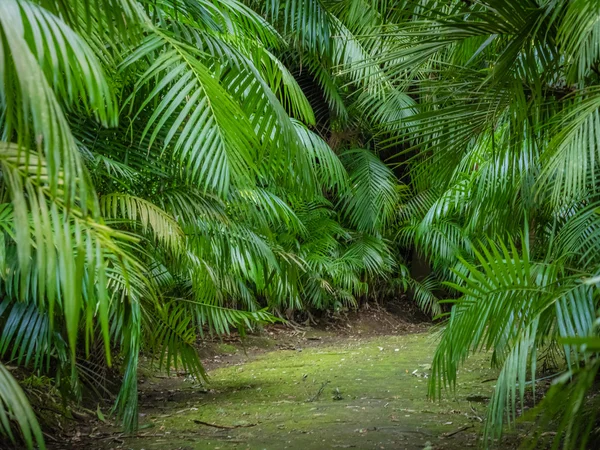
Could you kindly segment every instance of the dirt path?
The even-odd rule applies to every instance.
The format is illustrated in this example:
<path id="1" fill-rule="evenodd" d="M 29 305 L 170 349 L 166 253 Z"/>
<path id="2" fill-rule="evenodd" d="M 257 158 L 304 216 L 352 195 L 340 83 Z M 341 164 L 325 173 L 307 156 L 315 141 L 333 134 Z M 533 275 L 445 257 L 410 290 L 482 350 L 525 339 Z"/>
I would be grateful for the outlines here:
<path id="1" fill-rule="evenodd" d="M 435 342 L 429 333 L 364 337 L 355 329 L 352 334 L 344 336 L 324 331 L 300 334 L 283 342 L 267 337 L 262 342 L 251 341 L 252 350 L 247 355 L 233 344 L 220 344 L 216 355 L 209 359 L 210 384 L 207 390 L 195 381 L 183 378 L 148 378 L 142 384 L 140 431 L 136 437 L 121 436 L 116 429 L 91 432 L 94 448 L 147 450 L 154 449 L 307 449 L 351 448 L 364 449 L 457 449 L 477 447 L 481 421 L 493 383 L 483 382 L 495 376 L 483 359 L 473 359 L 462 372 L 456 396 L 449 395 L 440 402 L 431 403 L 426 397 L 428 380 Z"/>

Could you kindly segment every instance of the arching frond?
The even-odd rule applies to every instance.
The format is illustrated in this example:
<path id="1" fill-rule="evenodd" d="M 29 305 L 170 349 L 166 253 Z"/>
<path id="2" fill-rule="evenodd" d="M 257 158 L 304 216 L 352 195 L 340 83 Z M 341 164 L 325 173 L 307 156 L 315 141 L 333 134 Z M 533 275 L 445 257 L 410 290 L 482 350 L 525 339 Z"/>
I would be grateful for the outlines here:
<path id="1" fill-rule="evenodd" d="M 40 427 L 28 401 L 26 396 L 17 382 L 4 365 L 0 364 L 0 432 L 9 437 L 14 443 L 16 440 L 10 421 L 16 421 L 24 441 L 28 449 L 38 448 L 42 450 L 46 448 L 44 443 L 44 439 Z"/>
<path id="2" fill-rule="evenodd" d="M 19 302 L 15 303 L 13 299 L 7 297 L 0 305 L 0 321 L 3 325 L 0 337 L 0 356 L 7 361 L 12 361 L 20 365 L 29 366 L 39 369 L 43 367 L 44 363 L 48 364 L 52 352 L 51 347 L 51 329 L 48 315 L 40 311 L 36 305 L 32 303 Z"/>
<path id="3" fill-rule="evenodd" d="M 128 37 L 127 29 L 132 26 L 135 21 L 142 20 L 141 13 L 138 3 L 134 0 L 72 0 L 67 2 L 52 0 L 37 0 L 43 7 L 54 14 L 63 17 L 66 22 L 72 27 L 81 32 L 87 31 L 96 26 L 105 26 L 112 32 L 118 32 L 121 36 Z"/>
<path id="4" fill-rule="evenodd" d="M 258 224 L 264 224 L 271 227 L 276 227 L 279 225 L 284 225 L 292 231 L 301 234 L 306 233 L 306 228 L 289 205 L 276 195 L 264 189 L 255 188 L 251 189 L 247 188 L 236 191 L 230 199 L 232 209 L 236 209 L 236 215 L 241 216 L 245 214 L 250 217 L 246 217 Z"/>
<path id="5" fill-rule="evenodd" d="M 600 93 L 596 90 L 592 90 L 590 95 L 583 98 L 577 97 L 573 100 L 572 108 L 567 107 L 561 115 L 557 125 L 557 133 L 548 148 L 546 157 L 548 161 L 540 181 L 541 189 L 551 190 L 552 199 L 555 205 L 560 206 L 580 199 L 587 194 L 594 194 L 597 188 L 596 174 L 598 169 L 598 160 L 600 153 L 600 137 L 597 132 L 600 124 Z"/>
<path id="6" fill-rule="evenodd" d="M 205 379 L 206 373 L 201 363 L 195 346 L 196 340 L 196 330 L 193 324 L 193 318 L 186 308 L 182 308 L 176 303 L 171 303 L 162 307 L 144 310 L 149 325 L 148 329 L 153 331 L 147 337 L 159 360 L 159 369 L 164 369 L 169 373 L 172 366 L 177 371 L 179 363 L 185 371 L 194 377 Z"/>
<path id="7" fill-rule="evenodd" d="M 31 148 L 34 142 L 43 152 L 47 161 L 49 187 L 53 196 L 61 195 L 68 206 L 78 197 L 84 210 L 90 206 L 90 194 L 86 181 L 87 176 L 60 102 L 65 102 L 74 108 L 82 104 L 94 116 L 105 123 L 114 123 L 116 115 L 112 94 L 96 57 L 83 40 L 60 19 L 39 6 L 28 1 L 8 0 L 0 5 L 0 55 L 3 69 L 0 73 L 0 104 L 3 110 L 0 123 L 3 136 L 11 136 L 16 133 L 20 147 Z M 59 179 L 64 180 L 65 186 L 59 186 Z M 25 78 L 19 74 L 29 74 Z"/>
<path id="8" fill-rule="evenodd" d="M 263 67 L 262 72 L 274 93 L 280 98 L 281 102 L 290 113 L 294 117 L 309 125 L 315 125 L 315 117 L 311 106 L 305 94 L 302 90 L 297 81 L 283 63 L 270 52 L 265 49 L 264 54 L 259 60 Z"/>
<path id="9" fill-rule="evenodd" d="M 331 51 L 331 32 L 330 17 L 320 0 L 296 1 L 298 0 L 268 0 L 264 6 L 265 12 L 271 20 L 282 27 L 284 33 L 290 34 L 298 39 L 301 45 L 315 49 L 318 53 L 327 54 Z"/>
<path id="10" fill-rule="evenodd" d="M 201 327 L 206 325 L 212 333 L 221 335 L 230 333 L 231 328 L 237 328 L 242 334 L 247 330 L 252 329 L 254 325 L 259 324 L 273 323 L 279 320 L 270 313 L 264 310 L 254 311 L 245 311 L 237 309 L 228 308 L 208 303 L 186 301 L 188 306 L 188 310 L 195 318 L 197 324 Z"/>
<path id="11" fill-rule="evenodd" d="M 156 238 L 176 253 L 182 247 L 183 232 L 175 219 L 159 207 L 148 201 L 131 195 L 118 193 L 105 195 L 100 198 L 100 206 L 104 217 L 108 219 L 113 219 L 140 224 L 142 231 L 147 232 L 149 228 Z"/>
<path id="12" fill-rule="evenodd" d="M 300 123 L 295 120 L 294 124 L 303 149 L 307 152 L 315 173 L 316 173 L 318 181 L 324 187 L 328 189 L 336 188 L 339 192 L 343 192 L 347 188 L 348 182 L 348 177 L 346 170 L 338 157 L 324 140 Z"/>
<path id="13" fill-rule="evenodd" d="M 503 244 L 481 247 L 482 253 L 476 252 L 478 268 L 462 260 L 469 272 L 465 275 L 456 273 L 461 280 L 460 284 L 448 283 L 464 295 L 456 302 L 434 359 L 434 377 L 430 385 L 431 395 L 438 395 L 442 384 L 456 385 L 456 369 L 467 357 L 470 351 L 485 349 L 493 350 L 493 362 L 502 368 L 490 406 L 486 428 L 488 436 L 497 436 L 503 426 L 506 410 L 509 423 L 515 419 L 517 402 L 523 402 L 526 386 L 532 384 L 536 377 L 536 352 L 541 340 L 546 338 L 544 331 L 552 327 L 555 322 L 560 334 L 564 336 L 585 336 L 591 331 L 596 315 L 590 287 L 579 282 L 577 277 L 556 266 L 530 262 L 526 246 L 520 253 L 511 242 L 509 248 Z"/>
<path id="14" fill-rule="evenodd" d="M 553 17 L 559 18 L 563 13 L 559 26 L 558 39 L 565 53 L 569 57 L 568 62 L 572 67 L 569 74 L 576 81 L 583 80 L 591 74 L 600 59 L 600 15 L 600 6 L 595 2 L 587 0 L 576 0 L 558 5 Z"/>
<path id="15" fill-rule="evenodd" d="M 442 312 L 441 306 L 439 302 L 439 298 L 435 295 L 435 290 L 439 288 L 439 282 L 434 277 L 430 276 L 421 281 L 412 279 L 408 282 L 414 293 L 414 298 L 417 304 L 422 311 L 434 317 L 439 316 Z"/>
<path id="16" fill-rule="evenodd" d="M 342 197 L 344 212 L 353 226 L 362 231 L 377 231 L 385 228 L 395 213 L 399 198 L 396 187 L 397 181 L 392 171 L 375 155 L 365 149 L 356 149 L 345 152 L 342 156 L 342 160 L 346 162 L 346 167 L 349 173 L 350 183 L 350 191 Z"/>
<path id="17" fill-rule="evenodd" d="M 188 45 L 161 33 L 157 32 L 140 45 L 124 63 L 123 67 L 127 68 L 142 59 L 152 61 L 136 85 L 136 94 L 140 94 L 142 89 L 149 89 L 138 109 L 139 115 L 153 99 L 159 102 L 145 124 L 144 135 L 151 131 L 149 145 L 153 144 L 163 128 L 163 147 L 173 143 L 173 150 L 183 165 L 188 179 L 200 182 L 205 188 L 223 194 L 227 192 L 232 181 L 243 184 L 243 180 L 248 180 L 249 172 L 256 167 L 255 162 L 259 147 L 256 136 L 245 114 L 231 98 L 203 63 L 204 55 Z M 181 107 L 184 98 L 185 106 Z"/>

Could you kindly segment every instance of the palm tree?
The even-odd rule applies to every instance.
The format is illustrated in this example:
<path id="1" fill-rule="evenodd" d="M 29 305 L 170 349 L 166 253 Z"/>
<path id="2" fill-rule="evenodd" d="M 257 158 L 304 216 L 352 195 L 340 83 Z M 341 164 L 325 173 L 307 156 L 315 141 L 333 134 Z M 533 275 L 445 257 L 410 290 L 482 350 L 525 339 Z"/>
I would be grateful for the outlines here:
<path id="1" fill-rule="evenodd" d="M 416 246 L 429 260 L 435 277 L 443 281 L 447 293 L 454 301 L 435 357 L 430 394 L 438 397 L 442 386 L 455 386 L 458 368 L 472 351 L 492 351 L 492 364 L 501 369 L 485 428 L 489 437 L 499 436 L 503 423 L 515 420 L 517 402 L 523 403 L 525 390 L 535 386 L 538 366 L 553 353 L 548 348 L 561 352 L 567 376 L 558 380 L 581 399 L 598 369 L 593 344 L 597 338 L 596 313 L 598 306 L 597 214 L 598 200 L 597 128 L 599 111 L 600 7 L 596 1 L 576 0 L 567 2 L 547 1 L 484 0 L 447 2 L 407 1 L 388 13 L 380 36 L 387 44 L 377 64 L 397 89 L 414 100 L 401 110 L 392 101 L 378 117 L 397 118 L 379 123 L 381 141 L 400 149 L 414 196 L 403 209 L 403 225 L 399 228 L 401 241 Z M 584 411 L 582 402 L 573 400 L 565 410 L 556 445 L 584 448 L 589 436 L 588 422 L 577 421 Z M 556 399 L 561 391 L 558 387 L 549 398 Z M 578 375 L 580 364 L 587 368 Z"/>
<path id="2" fill-rule="evenodd" d="M 498 436 L 504 423 L 515 420 L 517 408 L 548 355 L 561 352 L 566 375 L 544 400 L 547 405 L 569 392 L 579 400 L 597 373 L 598 246 L 597 135 L 600 101 L 600 7 L 593 0 L 497 0 L 461 1 L 408 0 L 398 3 L 358 0 L 246 0 L 71 0 L 4 0 L 0 6 L 0 193 L 1 252 L 0 357 L 31 372 L 50 375 L 74 398 L 100 374 L 85 362 L 92 353 L 103 367 L 117 354 L 123 381 L 114 406 L 128 431 L 137 425 L 137 369 L 140 350 L 149 353 L 167 371 L 179 365 L 201 379 L 204 373 L 193 344 L 205 330 L 220 334 L 274 320 L 298 310 L 348 307 L 375 295 L 382 284 L 388 291 L 409 290 L 423 310 L 447 320 L 434 362 L 431 396 L 456 383 L 458 366 L 474 351 L 489 350 L 500 374 L 485 429 L 490 437 Z M 12 438 L 15 421 L 28 446 L 44 443 L 25 396 L 5 367 L 0 366 L 5 381 L 0 390 L 0 431 Z M 560 424 L 565 447 L 586 446 L 582 401 L 544 408 Z M 432 271 L 424 280 L 409 277 L 410 253 L 423 255 Z M 452 310 L 442 308 L 438 294 L 452 298 Z"/>
<path id="3" fill-rule="evenodd" d="M 296 70 L 291 54 L 294 38 L 278 33 L 279 16 L 261 15 L 238 1 L 174 0 L 162 2 L 127 0 L 94 1 L 8 0 L 0 5 L 0 100 L 2 220 L 2 302 L 0 306 L 0 356 L 28 371 L 50 375 L 73 399 L 101 376 L 87 361 L 91 352 L 101 365 L 111 365 L 114 354 L 119 355 L 122 383 L 114 405 L 127 431 L 137 426 L 137 368 L 141 349 L 156 357 L 164 370 L 180 365 L 199 379 L 205 375 L 193 344 L 204 329 L 220 334 L 276 320 L 271 312 L 350 305 L 368 290 L 368 278 L 386 276 L 396 265 L 386 236 L 400 198 L 394 173 L 369 151 L 350 147 L 340 156 L 309 126 L 315 125 L 314 110 L 291 70 Z M 19 425 L 25 444 L 44 446 L 40 431 L 25 398 L 4 367 L 6 382 L 0 390 L 0 431 L 13 438 L 12 423 Z M 353 62 L 364 53 L 338 39 L 333 47 L 325 46 L 332 64 Z M 331 15 L 332 26 L 343 29 L 340 21 Z M 324 81 L 328 75 L 316 69 Z"/>

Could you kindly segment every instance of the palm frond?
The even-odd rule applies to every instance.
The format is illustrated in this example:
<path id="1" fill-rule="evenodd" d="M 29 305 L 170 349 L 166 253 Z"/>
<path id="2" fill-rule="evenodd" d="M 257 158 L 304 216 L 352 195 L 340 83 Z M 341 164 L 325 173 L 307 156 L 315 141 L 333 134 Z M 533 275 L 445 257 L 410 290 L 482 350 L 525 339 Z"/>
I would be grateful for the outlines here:
<path id="1" fill-rule="evenodd" d="M 396 178 L 392 171 L 375 155 L 365 149 L 354 149 L 346 152 L 341 156 L 349 173 L 350 191 L 342 197 L 343 209 L 351 224 L 361 231 L 375 231 L 383 229 L 388 225 L 397 207 L 399 198 Z"/>
<path id="2" fill-rule="evenodd" d="M 172 366 L 177 370 L 180 363 L 185 371 L 198 378 L 206 379 L 206 374 L 202 365 L 195 347 L 196 339 L 196 333 L 193 321 L 193 317 L 186 308 L 181 307 L 178 303 L 172 302 L 164 306 L 151 310 L 147 309 L 144 311 L 150 324 L 148 329 L 153 331 L 149 334 L 149 341 L 155 353 L 159 359 L 159 369 L 165 368 L 168 374 Z"/>
<path id="3" fill-rule="evenodd" d="M 42 432 L 25 394 L 17 382 L 5 366 L 0 363 L 0 432 L 8 437 L 14 442 L 16 442 L 16 438 L 13 432 L 13 421 L 16 423 L 22 435 L 24 442 L 28 449 L 33 449 L 35 444 L 41 450 L 46 448 L 44 442 Z"/>
<path id="4" fill-rule="evenodd" d="M 183 236 L 183 232 L 174 218 L 159 207 L 144 199 L 127 194 L 117 193 L 105 195 L 100 198 L 100 206 L 103 216 L 107 219 L 114 219 L 141 224 L 142 232 L 147 232 L 150 228 L 156 239 L 175 252 L 177 252 L 181 249 Z"/>
<path id="5" fill-rule="evenodd" d="M 246 115 L 202 62 L 204 55 L 192 47 L 158 31 L 149 37 L 122 63 L 125 70 L 141 60 L 152 61 L 136 85 L 135 93 L 139 94 L 150 87 L 138 108 L 138 115 L 154 100 L 158 103 L 147 120 L 143 135 L 151 132 L 148 145 L 152 145 L 163 128 L 163 148 L 173 142 L 173 151 L 178 157 L 188 179 L 201 183 L 205 189 L 210 189 L 222 195 L 227 192 L 233 179 L 238 185 L 249 178 L 249 172 L 256 169 L 255 161 L 260 148 L 255 134 Z M 187 100 L 185 106 L 181 107 L 183 99 Z M 130 101 L 133 108 L 133 97 Z"/>
<path id="6" fill-rule="evenodd" d="M 49 185 L 52 195 L 63 195 L 67 206 L 79 198 L 83 209 L 94 205 L 89 202 L 93 197 L 86 184 L 87 176 L 60 102 L 74 107 L 82 102 L 85 108 L 99 120 L 105 123 L 115 123 L 116 111 L 112 94 L 96 57 L 82 39 L 57 17 L 35 4 L 27 1 L 10 0 L 0 5 L 0 44 L 3 70 L 0 74 L 0 100 L 3 110 L 1 126 L 3 136 L 11 136 L 16 131 L 20 147 L 42 149 L 47 161 Z M 64 187 L 58 185 L 61 178 L 67 183 Z M 18 76 L 25 73 L 30 75 L 26 77 Z"/>
<path id="7" fill-rule="evenodd" d="M 338 157 L 322 138 L 312 132 L 299 122 L 295 121 L 294 124 L 302 146 L 307 151 L 310 160 L 319 182 L 324 188 L 331 189 L 336 189 L 341 193 L 348 187 L 348 176 L 346 170 Z"/>
<path id="8" fill-rule="evenodd" d="M 564 269 L 530 261 L 526 245 L 519 253 L 511 241 L 509 248 L 503 244 L 481 247 L 481 253 L 476 251 L 478 268 L 462 260 L 463 265 L 468 269 L 467 275 L 456 273 L 462 283 L 448 283 L 451 287 L 464 294 L 455 304 L 434 359 L 434 377 L 430 385 L 430 394 L 438 395 L 442 384 L 455 385 L 458 365 L 464 362 L 470 352 L 482 349 L 493 350 L 492 362 L 502 368 L 489 410 L 486 432 L 489 437 L 496 437 L 501 432 L 506 410 L 509 424 L 515 419 L 517 401 L 523 403 L 526 386 L 534 385 L 536 377 L 536 350 L 546 335 L 541 331 L 549 328 L 555 321 L 561 336 L 586 336 L 592 328 L 595 318 L 595 308 L 589 286 L 579 282 L 577 276 L 571 275 Z"/>
<path id="9" fill-rule="evenodd" d="M 440 288 L 439 283 L 433 276 L 430 276 L 421 281 L 413 279 L 409 280 L 408 285 L 412 288 L 415 301 L 421 310 L 427 314 L 431 315 L 433 317 L 439 316 L 442 312 L 441 306 L 439 302 L 439 298 L 435 295 L 435 290 Z"/>
<path id="10" fill-rule="evenodd" d="M 265 11 L 269 18 L 277 24 L 281 24 L 284 33 L 293 35 L 300 41 L 300 45 L 315 49 L 318 53 L 325 54 L 331 52 L 331 27 L 329 15 L 320 0 L 296 1 L 298 0 L 268 0 L 264 6 Z"/>
<path id="11" fill-rule="evenodd" d="M 22 302 L 14 303 L 14 299 L 6 298 L 0 305 L 0 323 L 2 323 L 2 333 L 0 337 L 0 356 L 6 361 L 14 361 L 17 365 L 30 366 L 37 370 L 43 368 L 44 363 L 48 364 L 52 352 L 51 345 L 51 333 L 50 322 L 47 314 L 41 312 L 35 304 L 29 304 Z"/>

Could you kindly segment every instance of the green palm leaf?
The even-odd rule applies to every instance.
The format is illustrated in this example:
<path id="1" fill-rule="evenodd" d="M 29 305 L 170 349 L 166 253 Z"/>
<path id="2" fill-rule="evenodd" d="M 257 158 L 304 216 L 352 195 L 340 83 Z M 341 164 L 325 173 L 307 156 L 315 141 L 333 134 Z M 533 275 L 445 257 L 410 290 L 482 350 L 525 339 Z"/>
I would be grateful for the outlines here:
<path id="1" fill-rule="evenodd" d="M 351 224 L 361 231 L 375 231 L 383 229 L 389 224 L 398 204 L 399 198 L 396 178 L 392 171 L 375 155 L 365 149 L 356 149 L 345 152 L 342 156 L 349 174 L 350 191 L 342 197 L 343 209 Z"/>
<path id="2" fill-rule="evenodd" d="M 245 114 L 222 87 L 202 61 L 204 55 L 186 44 L 158 31 L 143 42 L 122 65 L 125 70 L 143 58 L 153 61 L 141 76 L 135 91 L 138 95 L 149 86 L 150 90 L 144 97 L 138 111 L 139 115 L 153 99 L 159 102 L 147 121 L 143 134 L 151 132 L 148 145 L 152 145 L 163 128 L 163 148 L 173 142 L 173 152 L 181 161 L 187 177 L 220 194 L 226 193 L 231 183 L 242 184 L 249 179 L 249 172 L 256 169 L 255 161 L 259 151 L 259 145 L 253 130 Z M 186 105 L 180 107 L 185 99 Z"/>
<path id="3" fill-rule="evenodd" d="M 26 396 L 15 379 L 4 365 L 0 364 L 0 432 L 8 436 L 14 443 L 16 440 L 13 433 L 11 421 L 16 422 L 22 435 L 24 441 L 28 449 L 34 449 L 34 444 L 40 449 L 45 449 L 44 439 L 40 428 Z"/>
<path id="4" fill-rule="evenodd" d="M 128 194 L 113 193 L 101 197 L 100 202 L 101 211 L 106 219 L 120 219 L 128 222 L 139 223 L 143 232 L 147 232 L 149 228 L 157 240 L 162 242 L 165 246 L 177 252 L 181 249 L 183 236 L 183 232 L 177 223 L 175 219 L 159 207 L 148 201 Z"/>

